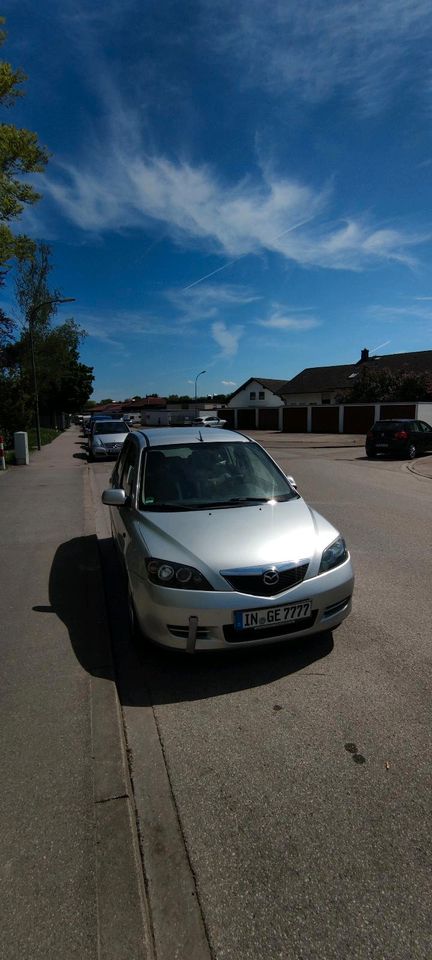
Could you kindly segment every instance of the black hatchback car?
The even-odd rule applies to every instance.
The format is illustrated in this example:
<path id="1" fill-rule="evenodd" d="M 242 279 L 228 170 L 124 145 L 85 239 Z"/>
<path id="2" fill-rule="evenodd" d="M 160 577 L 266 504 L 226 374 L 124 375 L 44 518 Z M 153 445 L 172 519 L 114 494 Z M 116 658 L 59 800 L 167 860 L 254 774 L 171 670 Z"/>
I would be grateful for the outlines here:
<path id="1" fill-rule="evenodd" d="M 386 454 L 399 455 L 411 459 L 427 451 L 432 451 L 432 427 L 424 421 L 408 419 L 377 420 L 367 434 L 365 444 L 366 453 L 369 458 L 373 458 L 380 454 Z"/>

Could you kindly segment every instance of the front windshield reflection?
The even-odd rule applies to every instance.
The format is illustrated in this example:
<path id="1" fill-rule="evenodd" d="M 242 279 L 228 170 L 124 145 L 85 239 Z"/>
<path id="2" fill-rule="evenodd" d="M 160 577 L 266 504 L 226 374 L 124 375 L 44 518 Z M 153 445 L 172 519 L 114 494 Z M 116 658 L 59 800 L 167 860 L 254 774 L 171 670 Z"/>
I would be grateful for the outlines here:
<path id="1" fill-rule="evenodd" d="M 235 507 L 257 503 L 286 501 L 298 496 L 265 451 L 254 443 L 232 442 L 224 443 L 202 443 L 169 445 L 148 450 L 144 459 L 140 499 L 140 509 L 197 509 L 207 507 Z"/>

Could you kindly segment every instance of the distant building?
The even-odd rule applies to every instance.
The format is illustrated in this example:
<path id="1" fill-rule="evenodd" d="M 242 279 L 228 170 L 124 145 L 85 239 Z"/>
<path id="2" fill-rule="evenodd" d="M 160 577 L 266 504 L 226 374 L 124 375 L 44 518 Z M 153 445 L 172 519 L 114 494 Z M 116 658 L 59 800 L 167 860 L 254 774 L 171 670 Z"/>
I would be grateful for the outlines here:
<path id="1" fill-rule="evenodd" d="M 366 348 L 361 351 L 361 358 L 354 364 L 307 368 L 290 380 L 286 382 L 280 392 L 285 405 L 308 405 L 337 403 L 341 394 L 348 392 L 363 369 L 388 369 L 394 372 L 432 373 L 432 350 L 392 354 L 381 356 L 371 356 Z"/>

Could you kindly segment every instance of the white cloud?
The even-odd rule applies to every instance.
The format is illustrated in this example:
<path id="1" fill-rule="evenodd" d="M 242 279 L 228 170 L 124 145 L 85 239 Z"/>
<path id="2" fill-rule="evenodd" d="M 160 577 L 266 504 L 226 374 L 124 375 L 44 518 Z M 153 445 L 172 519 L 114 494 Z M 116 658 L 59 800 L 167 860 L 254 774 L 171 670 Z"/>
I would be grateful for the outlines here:
<path id="1" fill-rule="evenodd" d="M 256 321 L 257 325 L 265 328 L 281 330 L 304 331 L 316 328 L 320 325 L 320 321 L 314 317 L 306 317 L 302 316 L 288 315 L 278 312 L 274 312 L 269 318 Z"/>
<path id="2" fill-rule="evenodd" d="M 239 342 L 244 329 L 243 326 L 235 325 L 228 329 L 226 325 L 223 321 L 218 321 L 212 324 L 212 336 L 221 349 L 220 357 L 231 358 L 237 353 Z"/>
<path id="3" fill-rule="evenodd" d="M 222 380 L 221 382 L 223 386 L 228 386 L 226 387 L 233 386 L 237 386 L 237 383 L 231 380 Z"/>
<path id="4" fill-rule="evenodd" d="M 106 231 L 142 227 L 153 222 L 164 225 L 170 238 L 179 244 L 211 250 L 217 254 L 235 258 L 269 251 L 300 265 L 342 269 L 360 270 L 380 261 L 394 261 L 410 265 L 415 261 L 410 249 L 423 242 L 427 237 L 374 226 L 366 217 L 332 222 L 327 220 L 331 197 L 327 190 L 318 190 L 294 180 L 264 171 L 259 181 L 243 180 L 233 185 L 223 184 L 209 167 L 171 161 L 162 157 L 145 157 L 139 149 L 133 153 L 134 137 L 127 138 L 132 147 L 126 151 L 123 137 L 121 145 L 102 146 L 95 157 L 88 157 L 75 166 L 68 164 L 58 165 L 56 178 L 47 176 L 45 189 L 66 218 L 84 231 Z"/>

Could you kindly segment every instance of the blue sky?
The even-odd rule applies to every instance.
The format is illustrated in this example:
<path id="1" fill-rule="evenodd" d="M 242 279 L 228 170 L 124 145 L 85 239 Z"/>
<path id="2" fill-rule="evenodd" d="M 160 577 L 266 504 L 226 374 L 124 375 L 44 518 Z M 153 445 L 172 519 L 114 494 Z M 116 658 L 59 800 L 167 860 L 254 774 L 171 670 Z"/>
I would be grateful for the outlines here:
<path id="1" fill-rule="evenodd" d="M 202 370 L 199 393 L 230 392 L 251 376 L 289 379 L 306 367 L 356 361 L 365 346 L 381 354 L 432 348 L 431 208 L 432 143 L 431 10 L 429 0 L 344 0 L 343 4 L 329 0 L 189 0 L 184 4 L 170 0 L 42 1 L 4 4 L 9 36 L 2 55 L 28 74 L 27 94 L 4 119 L 35 130 L 52 155 L 46 174 L 36 179 L 44 199 L 23 217 L 20 226 L 53 246 L 53 285 L 76 300 L 72 314 L 88 332 L 81 359 L 95 368 L 94 398 L 193 392 L 195 376 Z M 70 308 L 61 307 L 59 319 L 72 315 Z"/>

